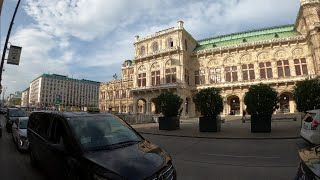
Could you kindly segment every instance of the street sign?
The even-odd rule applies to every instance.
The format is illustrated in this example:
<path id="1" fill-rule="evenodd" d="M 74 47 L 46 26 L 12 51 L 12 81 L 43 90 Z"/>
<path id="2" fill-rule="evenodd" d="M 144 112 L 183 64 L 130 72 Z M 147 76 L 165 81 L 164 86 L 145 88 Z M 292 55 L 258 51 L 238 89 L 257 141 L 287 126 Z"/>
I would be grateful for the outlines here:
<path id="1" fill-rule="evenodd" d="M 61 103 L 61 96 L 60 95 L 56 95 L 56 99 L 55 103 L 56 105 L 60 105 Z"/>
<path id="2" fill-rule="evenodd" d="M 21 52 L 22 47 L 16 46 L 11 45 L 9 51 L 8 59 L 7 60 L 7 64 L 19 65 L 20 58 Z"/>

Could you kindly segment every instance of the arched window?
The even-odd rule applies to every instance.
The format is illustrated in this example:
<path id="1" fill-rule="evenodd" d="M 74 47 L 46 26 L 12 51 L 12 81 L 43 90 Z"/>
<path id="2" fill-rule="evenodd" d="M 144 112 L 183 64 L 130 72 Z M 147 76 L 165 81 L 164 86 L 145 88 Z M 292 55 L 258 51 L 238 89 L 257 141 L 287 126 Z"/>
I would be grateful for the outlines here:
<path id="1" fill-rule="evenodd" d="M 154 52 L 159 50 L 159 47 L 157 42 L 154 42 L 152 46 Z"/>
<path id="2" fill-rule="evenodd" d="M 173 42 L 172 38 L 168 38 L 167 41 L 167 45 L 168 49 L 169 47 L 173 47 Z"/>
<path id="3" fill-rule="evenodd" d="M 143 45 L 140 49 L 140 55 L 144 55 L 145 53 L 145 47 Z"/>

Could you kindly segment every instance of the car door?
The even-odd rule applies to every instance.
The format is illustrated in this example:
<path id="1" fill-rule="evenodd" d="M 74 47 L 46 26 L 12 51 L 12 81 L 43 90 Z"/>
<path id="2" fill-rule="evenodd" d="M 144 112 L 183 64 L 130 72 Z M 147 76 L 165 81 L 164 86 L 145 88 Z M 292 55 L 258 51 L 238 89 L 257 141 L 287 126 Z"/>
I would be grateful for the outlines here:
<path id="1" fill-rule="evenodd" d="M 50 124 L 52 123 L 52 119 L 50 113 L 40 113 L 39 117 L 39 121 L 37 132 L 37 141 L 33 143 L 33 146 L 37 148 L 33 149 L 34 152 L 38 158 L 39 162 L 40 160 L 41 167 L 46 171 L 51 168 L 50 160 L 48 159 L 50 154 L 47 148 L 48 138 L 49 140 L 50 128 Z"/>
<path id="2" fill-rule="evenodd" d="M 50 173 L 54 178 L 52 179 L 67 179 L 68 169 L 69 171 L 68 162 L 69 156 L 72 152 L 68 152 L 66 143 L 67 141 L 67 134 L 66 129 L 63 123 L 63 118 L 57 115 L 58 116 L 55 116 L 51 124 L 50 129 L 50 136 L 48 140 L 48 159 L 50 162 L 51 167 L 50 169 Z"/>

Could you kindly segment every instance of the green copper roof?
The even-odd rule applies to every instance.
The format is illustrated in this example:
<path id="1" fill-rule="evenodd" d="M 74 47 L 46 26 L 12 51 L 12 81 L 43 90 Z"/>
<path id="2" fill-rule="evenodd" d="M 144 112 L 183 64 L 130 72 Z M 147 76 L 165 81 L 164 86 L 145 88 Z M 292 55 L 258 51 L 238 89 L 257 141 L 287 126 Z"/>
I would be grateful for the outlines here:
<path id="1" fill-rule="evenodd" d="M 198 45 L 194 51 L 197 51 L 211 48 L 215 47 L 219 47 L 231 45 L 235 45 L 246 42 L 253 42 L 278 38 L 282 38 L 296 36 L 301 34 L 294 29 L 294 25 L 286 25 L 284 26 L 280 26 L 268 28 L 254 30 L 231 34 L 214 37 L 198 41 Z"/>

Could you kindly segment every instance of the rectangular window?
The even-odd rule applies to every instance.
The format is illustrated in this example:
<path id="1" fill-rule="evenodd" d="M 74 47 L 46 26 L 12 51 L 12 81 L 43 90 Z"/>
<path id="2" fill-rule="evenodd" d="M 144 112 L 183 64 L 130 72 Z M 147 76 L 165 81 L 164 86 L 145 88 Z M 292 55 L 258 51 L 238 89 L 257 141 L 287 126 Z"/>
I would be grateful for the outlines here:
<path id="1" fill-rule="evenodd" d="M 196 70 L 195 73 L 195 85 L 196 85 L 200 84 L 200 80 L 199 77 L 200 79 L 199 74 L 199 70 Z"/>
<path id="2" fill-rule="evenodd" d="M 165 70 L 166 83 L 176 83 L 176 69 L 175 67 L 173 68 L 169 68 Z M 160 74 L 159 77 L 160 79 Z"/>
<path id="3" fill-rule="evenodd" d="M 151 82 L 152 86 L 159 85 L 160 85 L 160 71 L 154 71 L 152 72 L 151 73 Z"/>
<path id="4" fill-rule="evenodd" d="M 308 70 L 306 62 L 306 59 L 302 58 L 304 59 L 294 59 L 294 64 L 295 68 L 296 76 L 304 75 L 308 75 Z"/>
<path id="5" fill-rule="evenodd" d="M 248 77 L 249 77 L 248 73 L 248 69 L 247 64 L 246 64 L 242 65 L 243 81 L 244 80 L 245 81 L 249 79 Z"/>
<path id="6" fill-rule="evenodd" d="M 200 70 L 200 84 L 205 84 L 205 70 L 201 69 L 203 70 Z"/>
<path id="7" fill-rule="evenodd" d="M 226 67 L 225 70 L 226 81 L 229 82 L 233 82 L 238 81 L 237 70 L 237 66 L 229 66 L 231 67 Z"/>
<path id="8" fill-rule="evenodd" d="M 267 63 L 260 62 L 262 63 L 259 63 L 260 74 L 260 78 L 263 79 L 268 79 L 273 77 L 272 73 L 272 69 L 271 62 L 265 62 Z"/>
<path id="9" fill-rule="evenodd" d="M 254 65 L 253 64 L 249 64 L 249 72 L 250 80 L 254 80 L 255 78 Z"/>
<path id="10" fill-rule="evenodd" d="M 209 81 L 211 84 L 214 83 L 220 83 L 221 81 L 221 73 L 220 68 L 210 68 L 209 71 Z"/>
<path id="11" fill-rule="evenodd" d="M 226 82 L 231 82 L 231 74 L 230 67 L 226 67 L 225 70 L 225 78 Z"/>
<path id="12" fill-rule="evenodd" d="M 138 80 L 137 81 L 138 87 L 146 86 L 146 73 L 141 73 L 139 74 L 138 75 Z"/>
<path id="13" fill-rule="evenodd" d="M 281 61 L 277 61 L 278 77 L 286 77 L 290 76 L 290 72 L 289 61 L 287 60 L 279 60 Z"/>

